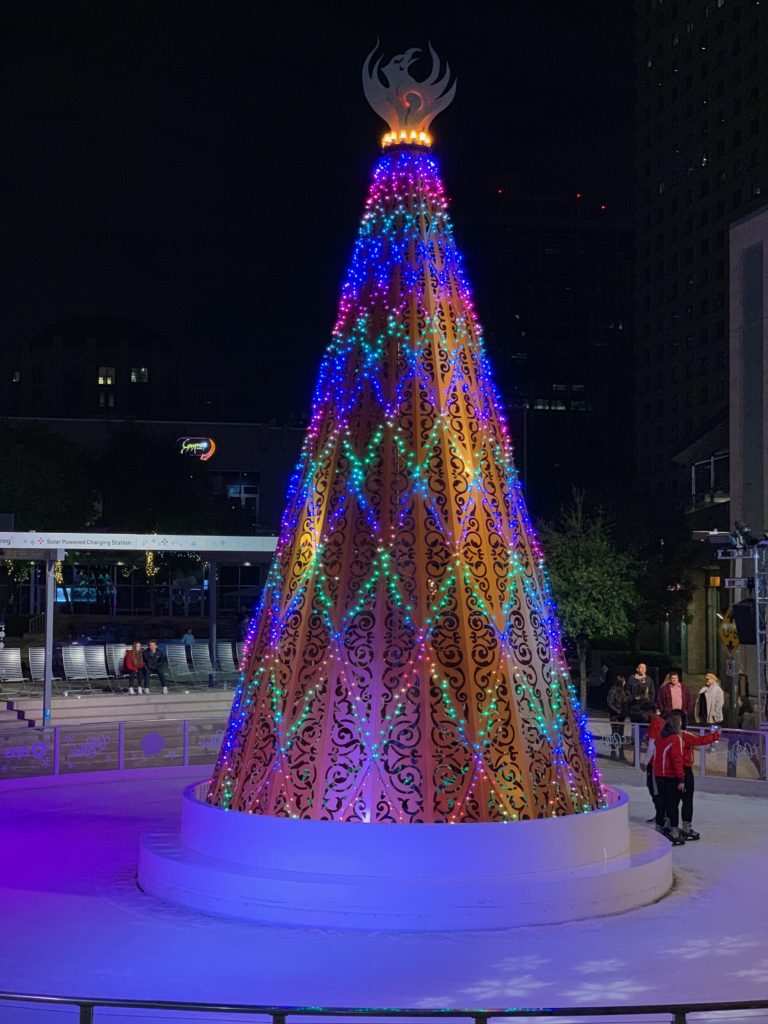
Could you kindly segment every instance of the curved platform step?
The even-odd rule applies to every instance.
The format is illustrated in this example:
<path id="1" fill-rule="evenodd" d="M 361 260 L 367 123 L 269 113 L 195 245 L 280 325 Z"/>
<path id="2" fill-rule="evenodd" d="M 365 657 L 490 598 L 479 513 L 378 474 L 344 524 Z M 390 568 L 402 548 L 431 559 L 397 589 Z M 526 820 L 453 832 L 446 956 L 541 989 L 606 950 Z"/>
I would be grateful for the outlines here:
<path id="1" fill-rule="evenodd" d="M 671 846 L 652 829 L 629 825 L 626 796 L 618 790 L 611 791 L 611 806 L 593 814 L 493 825 L 374 825 L 296 821 L 227 812 L 201 804 L 197 787 L 189 787 L 184 798 L 182 833 L 146 833 L 140 843 L 139 882 L 144 891 L 170 902 L 211 914 L 262 923 L 330 927 L 418 931 L 489 929 L 562 922 L 625 911 L 660 900 L 672 886 Z"/>

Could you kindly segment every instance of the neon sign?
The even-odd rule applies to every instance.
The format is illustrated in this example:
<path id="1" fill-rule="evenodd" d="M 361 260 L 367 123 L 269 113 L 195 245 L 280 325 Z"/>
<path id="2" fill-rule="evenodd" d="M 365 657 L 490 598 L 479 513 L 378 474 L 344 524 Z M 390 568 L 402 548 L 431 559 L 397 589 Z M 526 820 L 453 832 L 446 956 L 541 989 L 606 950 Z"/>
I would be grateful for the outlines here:
<path id="1" fill-rule="evenodd" d="M 212 457 L 216 449 L 216 445 L 213 439 L 209 437 L 183 437 L 178 439 L 179 453 L 183 455 L 190 456 L 198 458 L 202 461 L 206 461 Z"/>

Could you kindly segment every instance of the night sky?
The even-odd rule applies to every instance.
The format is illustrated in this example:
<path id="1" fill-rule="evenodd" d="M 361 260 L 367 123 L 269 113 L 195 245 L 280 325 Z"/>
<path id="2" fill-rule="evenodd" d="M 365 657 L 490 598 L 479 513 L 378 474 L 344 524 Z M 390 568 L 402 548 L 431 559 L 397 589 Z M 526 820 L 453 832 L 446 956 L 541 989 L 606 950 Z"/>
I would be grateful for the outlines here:
<path id="1" fill-rule="evenodd" d="M 527 189 L 585 192 L 629 213 L 631 196 L 632 0 L 508 0 L 496 3 L 368 3 L 100 0 L 91 2 L 7 0 L 2 18 L 2 195 L 5 250 L 0 311 L 1 344 L 14 348 L 54 319 L 77 312 L 137 316 L 157 330 L 208 378 L 225 382 L 256 374 L 252 398 L 257 419 L 306 409 L 322 351 L 327 341 L 383 125 L 363 98 L 360 66 L 378 36 L 388 56 L 431 41 L 459 78 L 457 98 L 432 128 L 471 282 L 473 252 L 463 243 L 462 221 L 471 219 L 479 186 L 524 179 Z"/>

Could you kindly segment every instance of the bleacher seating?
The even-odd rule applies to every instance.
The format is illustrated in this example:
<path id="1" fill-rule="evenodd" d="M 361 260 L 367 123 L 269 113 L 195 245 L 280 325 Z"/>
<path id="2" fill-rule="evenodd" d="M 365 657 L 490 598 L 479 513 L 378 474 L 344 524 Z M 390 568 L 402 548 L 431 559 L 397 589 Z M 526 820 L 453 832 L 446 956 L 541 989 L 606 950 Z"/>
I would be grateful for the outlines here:
<path id="1" fill-rule="evenodd" d="M 73 643 L 55 647 L 53 661 L 56 671 L 52 678 L 54 692 L 84 694 L 107 688 L 115 692 L 125 689 L 124 656 L 130 644 L 125 643 L 93 644 Z M 225 640 L 217 642 L 214 658 L 207 641 L 198 641 L 188 646 L 179 640 L 159 640 L 159 646 L 165 651 L 168 665 L 167 680 L 169 687 L 186 688 L 207 686 L 210 681 L 236 686 L 239 678 L 238 663 L 242 656 L 243 644 Z M 37 693 L 44 680 L 45 647 L 37 645 L 28 648 L 29 671 L 22 659 L 22 651 L 17 648 L 0 648 L 0 682 L 8 696 Z"/>

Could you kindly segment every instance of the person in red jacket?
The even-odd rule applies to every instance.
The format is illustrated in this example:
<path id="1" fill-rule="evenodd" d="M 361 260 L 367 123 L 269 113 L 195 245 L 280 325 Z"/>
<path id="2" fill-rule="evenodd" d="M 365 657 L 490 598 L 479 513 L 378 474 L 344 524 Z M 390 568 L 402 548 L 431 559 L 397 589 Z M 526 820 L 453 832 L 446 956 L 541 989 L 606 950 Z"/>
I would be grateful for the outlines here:
<path id="1" fill-rule="evenodd" d="M 685 841 L 700 840 L 700 834 L 692 828 L 694 787 L 693 758 L 693 748 L 712 744 L 720 739 L 719 730 L 698 735 L 684 731 L 680 734 L 683 741 L 683 757 L 685 781 L 685 788 L 683 793 L 681 809 L 682 826 L 681 834 Z"/>
<path id="2" fill-rule="evenodd" d="M 687 724 L 689 717 L 693 716 L 694 708 L 693 697 L 689 688 L 681 680 L 678 672 L 669 672 L 657 694 L 656 703 L 657 710 L 666 718 L 674 711 L 681 713 L 683 726 Z"/>
<path id="3" fill-rule="evenodd" d="M 682 723 L 679 715 L 672 714 L 664 726 L 659 738 L 656 742 L 653 758 L 653 770 L 664 813 L 669 823 L 669 827 L 664 833 L 675 846 L 685 845 L 685 840 L 679 834 L 679 805 L 685 789 L 684 756 L 684 743 L 682 737 Z"/>
<path id="4" fill-rule="evenodd" d="M 146 671 L 141 642 L 136 641 L 126 653 L 124 657 L 124 670 L 129 676 L 129 694 L 134 694 L 134 684 L 136 684 L 138 694 L 141 694 L 144 683 Z M 149 692 L 147 688 L 144 692 Z"/>

